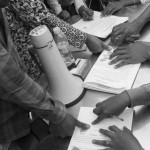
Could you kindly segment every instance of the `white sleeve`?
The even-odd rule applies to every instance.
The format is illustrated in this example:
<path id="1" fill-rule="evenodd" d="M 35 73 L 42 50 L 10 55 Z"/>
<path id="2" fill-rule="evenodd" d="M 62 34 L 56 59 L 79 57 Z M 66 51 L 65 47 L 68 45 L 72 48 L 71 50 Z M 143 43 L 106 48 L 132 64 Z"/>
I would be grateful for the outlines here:
<path id="1" fill-rule="evenodd" d="M 52 8 L 52 11 L 56 14 L 54 15 L 58 15 L 62 10 L 61 6 L 58 1 L 59 0 L 46 0 L 50 8 L 51 10 Z"/>
<path id="2" fill-rule="evenodd" d="M 141 4 L 149 3 L 150 1 L 150 0 L 140 0 L 141 2 Z"/>
<path id="3" fill-rule="evenodd" d="M 74 1 L 75 7 L 75 8 L 78 14 L 78 9 L 82 6 L 83 6 L 87 7 L 84 1 L 85 0 L 76 0 Z"/>

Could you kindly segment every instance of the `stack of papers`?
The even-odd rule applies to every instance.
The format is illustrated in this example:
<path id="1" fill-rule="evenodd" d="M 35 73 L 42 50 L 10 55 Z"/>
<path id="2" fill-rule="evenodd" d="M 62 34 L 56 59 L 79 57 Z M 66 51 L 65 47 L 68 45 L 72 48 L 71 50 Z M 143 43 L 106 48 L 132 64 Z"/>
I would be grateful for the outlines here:
<path id="1" fill-rule="evenodd" d="M 118 94 L 125 90 L 130 89 L 131 89 L 137 74 L 140 67 L 140 64 L 133 64 L 124 66 L 120 68 L 115 69 L 114 66 L 115 65 L 109 65 L 110 60 L 109 59 L 110 54 L 113 52 L 113 48 L 111 51 L 108 51 L 104 50 L 95 63 L 87 76 L 84 81 L 83 85 L 85 88 L 109 93 Z"/>
<path id="2" fill-rule="evenodd" d="M 90 129 L 86 130 L 81 130 L 80 128 L 76 127 L 71 140 L 68 150 L 96 150 L 105 149 L 103 148 L 105 147 L 93 144 L 92 145 L 92 141 L 93 139 L 98 140 L 111 140 L 107 137 L 98 132 L 100 128 L 109 130 L 108 129 L 109 126 L 116 125 L 118 128 L 123 129 L 124 126 L 131 130 L 132 126 L 133 114 L 133 109 L 127 109 L 118 117 L 123 119 L 123 121 L 122 121 L 117 118 L 109 118 L 105 119 L 96 125 L 92 125 L 91 122 L 93 122 L 97 117 L 98 116 L 93 113 L 93 108 L 91 107 L 81 107 L 80 110 L 78 119 L 81 121 L 91 125 Z"/>
<path id="3" fill-rule="evenodd" d="M 85 21 L 82 19 L 77 22 L 78 23 L 73 24 L 73 28 L 74 27 L 86 33 L 102 38 L 106 38 L 112 31 L 113 27 L 121 23 L 123 23 L 127 21 L 128 19 L 128 17 L 124 17 L 112 16 L 114 15 L 107 17 L 101 17 L 101 13 L 99 12 L 94 11 L 94 16 L 92 21 Z"/>

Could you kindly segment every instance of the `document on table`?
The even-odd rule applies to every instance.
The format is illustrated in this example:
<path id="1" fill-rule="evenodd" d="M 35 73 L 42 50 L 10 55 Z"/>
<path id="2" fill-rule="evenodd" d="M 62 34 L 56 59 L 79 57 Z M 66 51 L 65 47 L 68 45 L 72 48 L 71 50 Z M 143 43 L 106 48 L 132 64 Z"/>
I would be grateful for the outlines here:
<path id="1" fill-rule="evenodd" d="M 123 119 L 123 121 L 122 121 L 117 118 L 109 118 L 105 119 L 96 125 L 92 125 L 91 122 L 95 120 L 97 117 L 93 112 L 93 108 L 91 107 L 81 107 L 80 110 L 78 118 L 81 121 L 91 125 L 90 129 L 86 130 L 81 130 L 80 128 L 76 127 L 75 129 L 69 145 L 68 150 L 99 150 L 104 148 L 103 146 L 99 146 L 99 145 L 92 144 L 92 141 L 93 139 L 100 140 L 108 139 L 109 138 L 105 136 L 98 132 L 100 128 L 107 129 L 108 129 L 109 126 L 114 125 L 115 125 L 121 129 L 125 126 L 129 129 L 131 130 L 132 126 L 133 114 L 133 109 L 126 109 L 119 117 Z"/>
<path id="2" fill-rule="evenodd" d="M 123 23 L 127 21 L 128 19 L 128 17 L 124 17 L 112 16 L 114 15 L 107 17 L 101 17 L 101 13 L 96 11 L 94 11 L 94 16 L 92 21 L 85 21 L 82 19 L 77 22 L 78 23 L 73 24 L 73 28 L 74 27 L 86 33 L 102 38 L 106 38 L 112 31 L 113 27 L 121 23 Z"/>
<path id="3" fill-rule="evenodd" d="M 116 94 L 118 94 L 125 90 L 130 89 L 131 89 L 137 74 L 140 67 L 140 64 L 132 64 L 124 66 L 120 68 L 115 69 L 114 66 L 115 65 L 109 65 L 110 60 L 109 59 L 110 54 L 113 52 L 113 47 L 112 50 L 108 51 L 103 51 L 101 55 L 99 57 L 96 62 L 93 66 L 89 73 L 85 79 L 85 82 L 84 80 L 83 85 L 85 88 L 94 90 L 106 92 Z"/>

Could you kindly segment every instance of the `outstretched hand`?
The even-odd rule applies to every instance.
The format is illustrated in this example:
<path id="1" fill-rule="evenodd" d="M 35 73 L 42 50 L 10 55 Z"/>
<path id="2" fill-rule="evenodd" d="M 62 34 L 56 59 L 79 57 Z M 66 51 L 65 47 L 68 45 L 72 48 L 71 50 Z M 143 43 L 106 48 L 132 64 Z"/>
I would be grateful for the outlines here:
<path id="1" fill-rule="evenodd" d="M 115 67 L 116 68 L 117 68 L 130 64 L 135 64 L 144 62 L 148 59 L 150 58 L 150 45 L 147 45 L 146 42 L 142 42 L 138 41 L 134 43 L 133 44 L 120 46 L 115 50 L 114 51 L 110 56 L 110 64 L 116 64 Z"/>
<path id="2" fill-rule="evenodd" d="M 57 125 L 50 122 L 49 124 L 50 128 L 50 132 L 55 136 L 58 137 L 58 136 L 63 138 L 68 136 L 72 136 L 73 132 L 75 128 L 75 126 L 76 126 L 84 130 L 89 129 L 90 127 L 90 125 L 83 123 L 78 120 L 71 115 L 67 113 L 65 118 L 63 122 Z"/>
<path id="3" fill-rule="evenodd" d="M 96 104 L 96 108 L 92 111 L 98 116 L 97 119 L 92 122 L 92 124 L 96 124 L 103 120 L 104 119 L 109 117 L 113 115 L 118 115 L 122 113 L 125 109 L 126 107 L 130 105 L 130 100 L 129 96 L 126 91 L 122 92 L 121 94 L 111 97 L 104 101 Z"/>
<path id="4" fill-rule="evenodd" d="M 106 136 L 110 138 L 110 140 L 93 140 L 92 143 L 95 144 L 105 146 L 110 148 L 103 149 L 106 150 L 143 150 L 143 149 L 140 144 L 136 138 L 132 133 L 130 130 L 125 127 L 123 127 L 123 130 L 121 130 L 116 126 L 110 126 L 109 129 L 111 130 L 106 130 L 102 129 L 98 130 L 101 131 L 99 132 Z"/>
<path id="5" fill-rule="evenodd" d="M 106 44 L 96 37 L 92 35 L 88 35 L 86 42 L 86 44 L 89 49 L 92 53 L 98 53 L 103 51 L 104 50 L 109 50 L 109 48 Z"/>

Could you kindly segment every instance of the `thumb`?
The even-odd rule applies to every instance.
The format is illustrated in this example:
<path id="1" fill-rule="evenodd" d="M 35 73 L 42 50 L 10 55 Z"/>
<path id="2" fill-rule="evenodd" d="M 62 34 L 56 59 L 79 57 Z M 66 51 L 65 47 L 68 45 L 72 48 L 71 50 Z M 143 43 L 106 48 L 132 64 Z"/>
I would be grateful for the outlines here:
<path id="1" fill-rule="evenodd" d="M 87 10 L 85 10 L 89 16 L 93 16 L 94 15 L 94 11 L 88 8 L 85 9 Z"/>
<path id="2" fill-rule="evenodd" d="M 76 126 L 84 130 L 91 128 L 89 127 L 91 126 L 87 124 L 79 121 L 80 120 L 76 120 Z"/>
<path id="3" fill-rule="evenodd" d="M 107 46 L 103 41 L 101 45 L 103 49 L 104 50 L 110 51 L 108 50 L 110 50 L 108 46 Z"/>
<path id="4" fill-rule="evenodd" d="M 132 134 L 132 133 L 128 128 L 124 126 L 123 129 L 123 131 L 127 133 Z"/>

